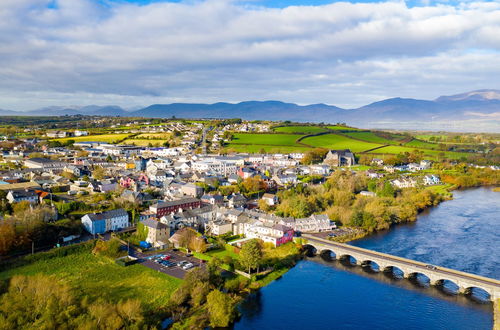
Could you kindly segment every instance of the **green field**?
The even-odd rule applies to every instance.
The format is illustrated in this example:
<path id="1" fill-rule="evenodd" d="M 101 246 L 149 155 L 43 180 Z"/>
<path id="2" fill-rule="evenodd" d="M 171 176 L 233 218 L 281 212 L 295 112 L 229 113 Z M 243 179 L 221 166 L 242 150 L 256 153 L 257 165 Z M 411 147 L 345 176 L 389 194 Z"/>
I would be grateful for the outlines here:
<path id="1" fill-rule="evenodd" d="M 349 133 L 344 133 L 344 134 L 354 138 L 357 139 L 369 142 L 380 144 L 397 144 L 398 142 L 381 137 L 372 132 L 347 132 Z"/>
<path id="2" fill-rule="evenodd" d="M 52 141 L 67 142 L 68 140 L 72 140 L 76 142 L 96 141 L 97 142 L 115 143 L 123 140 L 130 136 L 132 134 L 103 134 L 101 135 L 93 135 L 77 137 L 72 137 L 56 139 L 50 140 Z"/>
<path id="3" fill-rule="evenodd" d="M 305 138 L 301 142 L 305 144 L 310 145 L 314 147 L 318 147 L 330 149 L 349 149 L 354 152 L 363 152 L 381 146 L 381 144 L 367 142 L 351 139 L 345 136 L 333 134 L 327 134 L 323 135 Z"/>
<path id="4" fill-rule="evenodd" d="M 444 151 L 436 150 L 422 149 L 400 146 L 388 146 L 369 152 L 376 154 L 396 154 L 408 152 L 410 153 L 414 151 L 414 150 L 418 150 L 424 152 L 424 155 L 430 158 L 434 158 Z M 470 153 L 466 153 L 454 152 L 445 151 L 444 153 L 447 158 L 459 159 L 465 157 L 472 155 Z"/>
<path id="5" fill-rule="evenodd" d="M 266 153 L 285 153 L 302 152 L 306 152 L 311 149 L 307 147 L 298 145 L 296 146 L 283 146 L 261 145 L 234 144 L 229 143 L 225 148 L 227 152 L 233 150 L 236 152 L 245 153 L 261 153 L 262 150 Z"/>
<path id="6" fill-rule="evenodd" d="M 163 146 L 164 142 L 166 142 L 169 140 L 161 140 L 143 139 L 128 139 L 123 141 L 123 144 L 133 145 L 140 146 L 149 146 L 149 144 L 150 144 L 155 147 Z"/>
<path id="7" fill-rule="evenodd" d="M 283 127 L 277 127 L 273 129 L 275 132 L 284 133 L 291 133 L 310 134 L 314 134 L 327 131 L 323 128 L 318 126 L 285 126 Z"/>
<path id="8" fill-rule="evenodd" d="M 439 145 L 435 143 L 428 142 L 416 139 L 413 139 L 413 140 L 405 144 L 405 146 L 418 148 L 431 149 L 438 149 L 439 147 Z"/>
<path id="9" fill-rule="evenodd" d="M 231 144 L 237 144 L 260 145 L 264 145 L 287 146 L 296 146 L 296 140 L 301 137 L 300 135 L 282 134 L 254 134 L 236 133 L 230 143 Z"/>
<path id="10" fill-rule="evenodd" d="M 361 129 L 349 127 L 336 125 L 334 126 L 328 126 L 326 127 L 331 130 L 335 130 L 352 131 L 360 131 Z"/>
<path id="11" fill-rule="evenodd" d="M 112 260 L 105 257 L 95 256 L 88 249 L 76 252 L 65 256 L 36 261 L 30 264 L 0 272 L 0 280 L 5 280 L 15 275 L 32 275 L 39 274 L 52 275 L 57 279 L 65 281 L 73 287 L 80 296 L 88 295 L 91 300 L 101 297 L 112 302 L 129 299 L 139 299 L 149 311 L 165 306 L 171 293 L 180 285 L 181 280 L 163 274 L 138 264 L 126 267 L 119 266 Z"/>

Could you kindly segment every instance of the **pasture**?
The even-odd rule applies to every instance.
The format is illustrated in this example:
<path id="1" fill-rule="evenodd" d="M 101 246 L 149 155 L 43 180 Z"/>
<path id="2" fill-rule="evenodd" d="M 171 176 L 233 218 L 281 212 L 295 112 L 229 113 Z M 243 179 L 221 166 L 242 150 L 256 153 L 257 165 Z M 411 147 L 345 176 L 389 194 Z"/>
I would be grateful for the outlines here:
<path id="1" fill-rule="evenodd" d="M 163 140 L 143 139 L 128 139 L 123 141 L 123 144 L 141 146 L 149 146 L 150 144 L 154 147 L 158 147 L 163 146 L 164 143 L 168 141 L 169 140 Z"/>
<path id="2" fill-rule="evenodd" d="M 373 143 L 382 144 L 397 144 L 398 142 L 396 141 L 387 139 L 383 137 L 379 136 L 372 132 L 366 132 L 362 131 L 364 132 L 352 132 L 344 133 L 344 134 L 353 138 Z"/>
<path id="3" fill-rule="evenodd" d="M 300 135 L 284 134 L 254 134 L 236 133 L 233 138 L 230 142 L 230 144 L 236 144 L 259 145 L 263 145 L 286 146 L 292 146 L 296 145 L 296 140 L 301 137 Z"/>
<path id="4" fill-rule="evenodd" d="M 360 131 L 361 129 L 351 127 L 336 125 L 332 126 L 327 126 L 328 129 L 333 130 L 351 131 Z"/>
<path id="5" fill-rule="evenodd" d="M 83 142 L 92 141 L 110 143 L 115 143 L 120 142 L 124 140 L 130 136 L 132 134 L 102 134 L 100 135 L 92 135 L 76 137 L 61 138 L 57 139 L 53 139 L 50 141 L 68 142 L 66 141 L 72 140 L 76 142 Z"/>
<path id="6" fill-rule="evenodd" d="M 275 132 L 284 133 L 305 134 L 314 134 L 323 132 L 327 131 L 325 128 L 317 126 L 283 126 L 281 127 L 277 127 L 273 129 Z"/>
<path id="7" fill-rule="evenodd" d="M 405 146 L 410 147 L 420 148 L 429 149 L 438 149 L 439 147 L 439 145 L 435 143 L 428 142 L 416 139 L 413 139 L 413 140 L 405 144 Z"/>
<path id="8" fill-rule="evenodd" d="M 73 287 L 79 296 L 87 296 L 92 300 L 103 297 L 113 302 L 129 299 L 138 299 L 150 310 L 164 307 L 168 301 L 170 294 L 180 285 L 181 280 L 163 274 L 138 264 L 125 267 L 119 266 L 111 259 L 101 256 L 92 255 L 91 246 L 64 256 L 57 256 L 50 258 L 44 258 L 23 266 L 16 267 L 0 272 L 0 280 L 5 280 L 15 275 L 33 275 L 38 274 L 51 275 L 58 280 L 63 280 Z"/>
<path id="9" fill-rule="evenodd" d="M 307 152 L 310 148 L 303 146 L 298 145 L 294 146 L 285 146 L 263 145 L 259 145 L 237 144 L 230 144 L 225 147 L 225 151 L 228 152 L 251 153 L 282 153 Z"/>
<path id="10" fill-rule="evenodd" d="M 301 141 L 303 143 L 314 147 L 318 147 L 330 149 L 349 149 L 354 152 L 363 152 L 375 148 L 382 146 L 381 144 L 366 142 L 352 139 L 348 137 L 342 135 L 332 134 L 324 134 L 326 135 L 315 136 L 306 138 Z"/>
<path id="11" fill-rule="evenodd" d="M 403 146 L 387 146 L 370 152 L 368 153 L 379 154 L 396 154 L 408 152 L 410 153 L 416 150 L 423 152 L 423 154 L 429 158 L 433 158 L 434 159 L 438 157 L 442 153 L 448 158 L 458 159 L 472 155 L 470 153 L 458 152 L 442 151 L 438 150 L 422 149 L 414 148 Z"/>

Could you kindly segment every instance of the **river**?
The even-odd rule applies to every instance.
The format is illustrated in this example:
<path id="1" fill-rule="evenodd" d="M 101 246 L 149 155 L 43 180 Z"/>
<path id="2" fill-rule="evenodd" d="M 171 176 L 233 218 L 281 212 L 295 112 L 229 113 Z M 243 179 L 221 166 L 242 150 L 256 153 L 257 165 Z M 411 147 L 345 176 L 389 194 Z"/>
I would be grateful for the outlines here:
<path id="1" fill-rule="evenodd" d="M 381 273 L 368 272 L 359 267 L 349 267 L 337 261 L 330 262 L 314 257 L 300 262 L 281 278 L 248 298 L 240 307 L 242 317 L 235 325 L 236 329 L 465 329 L 491 329 L 493 324 L 492 308 L 490 303 L 479 303 L 460 295 L 450 295 L 435 287 L 422 287 L 407 280 L 398 280 Z M 454 198 L 422 213 L 415 223 L 398 225 L 390 229 L 350 243 L 354 245 L 413 259 L 499 279 L 500 275 L 500 250 L 497 245 L 500 240 L 500 194 L 487 187 L 454 192 Z"/>

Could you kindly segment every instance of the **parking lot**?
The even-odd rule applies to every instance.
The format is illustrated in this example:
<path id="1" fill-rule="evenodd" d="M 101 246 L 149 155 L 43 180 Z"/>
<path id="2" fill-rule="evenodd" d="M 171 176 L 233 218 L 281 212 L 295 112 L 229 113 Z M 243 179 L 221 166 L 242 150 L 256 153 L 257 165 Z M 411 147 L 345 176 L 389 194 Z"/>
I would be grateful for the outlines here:
<path id="1" fill-rule="evenodd" d="M 177 263 L 182 262 L 189 262 L 194 266 L 189 269 L 193 269 L 200 266 L 205 267 L 204 263 L 200 260 L 196 258 L 192 257 L 186 257 L 185 253 L 178 251 L 169 250 L 163 252 L 141 253 L 137 251 L 131 251 L 131 255 L 140 259 L 140 263 L 145 266 L 163 273 L 172 276 L 182 279 L 189 270 L 182 269 L 182 266 L 177 265 Z M 161 256 L 166 256 L 166 254 L 170 256 L 169 262 L 173 263 L 174 265 L 168 267 L 160 263 L 153 261 Z"/>

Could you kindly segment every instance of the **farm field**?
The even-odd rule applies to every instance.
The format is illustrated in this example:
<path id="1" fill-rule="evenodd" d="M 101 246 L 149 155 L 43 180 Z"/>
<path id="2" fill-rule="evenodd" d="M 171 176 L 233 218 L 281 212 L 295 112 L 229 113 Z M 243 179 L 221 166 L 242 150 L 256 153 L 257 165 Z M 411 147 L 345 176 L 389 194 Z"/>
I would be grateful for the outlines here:
<path id="1" fill-rule="evenodd" d="M 438 149 L 439 147 L 439 145 L 435 143 L 428 142 L 416 139 L 413 139 L 413 140 L 405 144 L 405 146 L 418 148 L 433 149 Z"/>
<path id="2" fill-rule="evenodd" d="M 361 152 L 383 146 L 379 144 L 367 142 L 351 139 L 345 136 L 333 134 L 327 134 L 323 135 L 305 138 L 301 142 L 305 144 L 310 145 L 314 147 L 319 147 L 331 149 L 349 149 L 354 152 Z"/>
<path id="3" fill-rule="evenodd" d="M 371 132 L 347 132 L 349 133 L 344 133 L 344 134 L 354 138 L 357 139 L 363 140 L 369 142 L 381 144 L 398 144 L 398 142 L 396 141 L 387 139 L 377 135 L 375 133 Z"/>
<path id="4" fill-rule="evenodd" d="M 437 150 L 421 149 L 402 146 L 388 146 L 370 152 L 368 153 L 379 154 L 397 154 L 407 152 L 411 152 L 415 150 L 418 150 L 423 152 L 425 156 L 432 158 L 438 157 L 437 156 L 444 151 Z M 470 155 L 470 153 L 465 153 L 445 151 L 444 153 L 446 157 L 450 158 L 459 159 Z"/>
<path id="5" fill-rule="evenodd" d="M 181 280 L 158 272 L 138 264 L 125 267 L 115 264 L 113 260 L 104 257 L 92 255 L 90 247 L 64 256 L 59 256 L 48 259 L 35 261 L 30 264 L 9 269 L 0 273 L 0 280 L 5 280 L 15 275 L 32 275 L 39 274 L 52 275 L 57 279 L 67 281 L 75 290 L 77 295 L 82 296 L 86 295 L 92 300 L 102 297 L 113 302 L 129 299 L 139 299 L 148 310 L 164 307 L 167 302 L 171 293 L 180 285 Z"/>
<path id="6" fill-rule="evenodd" d="M 155 147 L 158 147 L 163 146 L 164 143 L 168 141 L 169 140 L 162 140 L 144 139 L 128 139 L 123 141 L 123 144 L 133 145 L 140 146 L 149 146 L 150 144 Z"/>
<path id="7" fill-rule="evenodd" d="M 67 142 L 68 140 L 72 140 L 76 142 L 80 142 L 93 141 L 100 142 L 115 143 L 123 140 L 130 136 L 132 134 L 104 134 L 100 135 L 92 135 L 77 137 L 73 137 L 54 139 L 50 140 L 52 141 Z"/>
<path id="8" fill-rule="evenodd" d="M 284 153 L 303 152 L 307 152 L 310 148 L 303 146 L 298 145 L 294 146 L 286 146 L 262 145 L 240 144 L 233 144 L 229 143 L 225 148 L 226 151 L 233 151 L 243 153 L 260 153 L 263 151 L 266 153 Z"/>
<path id="9" fill-rule="evenodd" d="M 349 127 L 343 126 L 336 125 L 332 126 L 327 126 L 328 129 L 332 130 L 336 130 L 353 131 L 360 131 L 361 129 Z"/>
<path id="10" fill-rule="evenodd" d="M 144 139 L 151 139 L 166 140 L 170 138 L 171 137 L 171 133 L 145 133 L 137 135 L 137 138 Z"/>
<path id="11" fill-rule="evenodd" d="M 327 131 L 326 129 L 318 126 L 284 126 L 282 127 L 277 127 L 273 129 L 275 132 L 286 133 L 292 133 L 309 134 L 313 134 Z"/>
<path id="12" fill-rule="evenodd" d="M 235 133 L 233 140 L 230 141 L 230 144 L 237 144 L 260 145 L 288 146 L 292 146 L 296 145 L 296 140 L 301 137 L 300 135 L 284 134 L 253 134 Z"/>

